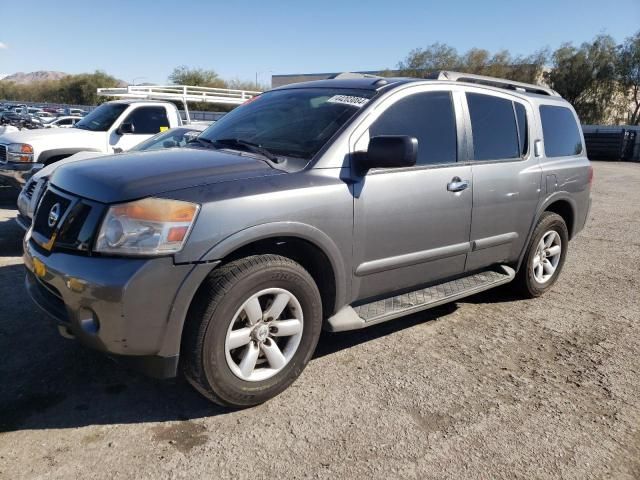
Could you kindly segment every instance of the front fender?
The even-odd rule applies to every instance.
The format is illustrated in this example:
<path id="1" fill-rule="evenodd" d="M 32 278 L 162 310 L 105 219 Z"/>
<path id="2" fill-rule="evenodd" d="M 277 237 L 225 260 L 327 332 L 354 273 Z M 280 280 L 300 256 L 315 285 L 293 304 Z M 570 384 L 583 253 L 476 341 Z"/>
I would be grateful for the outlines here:
<path id="1" fill-rule="evenodd" d="M 310 225 L 298 222 L 271 222 L 246 228 L 227 237 L 208 250 L 200 260 L 202 262 L 211 262 L 220 260 L 242 247 L 260 240 L 277 237 L 295 237 L 309 242 L 321 250 L 328 258 L 332 267 L 336 289 L 336 307 L 344 305 L 346 301 L 347 283 L 347 277 L 344 266 L 344 258 L 337 246 L 330 237 L 317 228 Z"/>
<path id="2" fill-rule="evenodd" d="M 328 235 L 313 226 L 297 222 L 276 222 L 257 225 L 244 229 L 223 239 L 206 252 L 199 261 L 194 264 L 192 269 L 181 285 L 173 301 L 162 346 L 159 355 L 164 356 L 171 356 L 179 354 L 183 327 L 190 304 L 198 288 L 204 279 L 220 264 L 221 260 L 240 248 L 260 240 L 277 237 L 295 237 L 307 241 L 323 251 L 331 263 L 336 287 L 336 308 L 340 307 L 346 303 L 347 283 L 343 257 L 338 248 Z"/>

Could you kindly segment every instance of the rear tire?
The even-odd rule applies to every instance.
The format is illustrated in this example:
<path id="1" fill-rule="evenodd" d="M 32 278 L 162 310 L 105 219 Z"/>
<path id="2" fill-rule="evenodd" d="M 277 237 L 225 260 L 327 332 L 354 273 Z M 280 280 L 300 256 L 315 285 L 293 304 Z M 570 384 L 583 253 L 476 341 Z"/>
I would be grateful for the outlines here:
<path id="1" fill-rule="evenodd" d="M 568 231 L 565 221 L 560 215 L 550 212 L 544 212 L 540 218 L 532 236 L 520 269 L 517 274 L 513 284 L 522 295 L 528 298 L 539 297 L 549 290 L 557 280 L 565 261 L 568 248 L 569 238 Z"/>
<path id="2" fill-rule="evenodd" d="M 288 258 L 275 255 L 260 255 L 239 259 L 215 269 L 202 285 L 191 306 L 186 323 L 181 355 L 187 380 L 204 396 L 220 405 L 234 407 L 249 407 L 266 401 L 278 395 L 297 379 L 314 353 L 322 327 L 322 305 L 320 293 L 312 277 L 302 266 Z"/>

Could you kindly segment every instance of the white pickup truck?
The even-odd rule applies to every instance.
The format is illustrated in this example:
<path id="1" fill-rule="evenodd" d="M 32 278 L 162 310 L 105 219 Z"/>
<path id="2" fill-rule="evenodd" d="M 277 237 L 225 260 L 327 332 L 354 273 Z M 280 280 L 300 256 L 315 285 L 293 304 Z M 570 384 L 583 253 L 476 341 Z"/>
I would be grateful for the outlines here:
<path id="1" fill-rule="evenodd" d="M 20 187 L 32 169 L 53 163 L 81 151 L 90 151 L 106 153 L 117 153 L 131 148 L 161 131 L 182 125 L 181 117 L 175 105 L 171 102 L 151 100 L 126 99 L 106 102 L 94 110 L 71 128 L 6 131 L 0 135 L 0 184 Z"/>

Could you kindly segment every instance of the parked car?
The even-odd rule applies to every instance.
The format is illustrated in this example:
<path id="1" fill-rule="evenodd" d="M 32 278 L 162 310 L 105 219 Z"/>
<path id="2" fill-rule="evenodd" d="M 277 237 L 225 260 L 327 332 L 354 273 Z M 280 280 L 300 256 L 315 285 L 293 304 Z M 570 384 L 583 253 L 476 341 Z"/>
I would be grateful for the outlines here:
<path id="1" fill-rule="evenodd" d="M 88 113 L 84 110 L 77 108 L 62 107 L 55 110 L 58 115 L 71 116 L 83 116 L 87 114 Z"/>
<path id="2" fill-rule="evenodd" d="M 79 116 L 84 116 L 88 113 L 85 110 L 77 108 L 69 108 L 68 111 L 68 115 Z"/>
<path id="3" fill-rule="evenodd" d="M 24 129 L 32 130 L 31 129 L 43 128 L 43 124 L 40 118 L 23 112 L 17 108 L 13 110 L 8 110 L 0 113 L 0 126 L 8 125 L 16 128 L 18 131 Z M 16 130 L 3 129 L 0 136 Z M 0 162 L 2 159 L 0 156 Z"/>
<path id="4" fill-rule="evenodd" d="M 43 119 L 43 121 L 50 119 L 52 120 L 56 118 L 56 116 L 51 113 L 44 110 L 38 111 L 35 115 L 42 119 Z"/>
<path id="5" fill-rule="evenodd" d="M 34 169 L 31 176 L 20 192 L 17 200 L 18 214 L 16 218 L 17 223 L 26 231 L 31 226 L 33 214 L 44 191 L 49 178 L 60 166 L 77 161 L 109 155 L 101 152 L 80 152 L 60 161 L 39 169 Z M 209 125 L 201 124 L 196 124 L 187 126 L 174 128 L 157 134 L 129 150 L 129 152 L 139 152 L 170 148 L 183 147 L 189 142 L 194 140 Z"/>
<path id="6" fill-rule="evenodd" d="M 551 89 L 504 80 L 445 72 L 430 80 L 382 78 L 337 79 L 295 84 L 272 90 L 234 110 L 201 134 L 191 147 L 98 158 L 61 166 L 52 176 L 24 241 L 27 289 L 34 301 L 56 320 L 62 333 L 158 377 L 171 377 L 181 371 L 202 395 L 225 406 L 244 407 L 263 402 L 283 391 L 299 376 L 312 356 L 322 328 L 331 331 L 358 329 L 388 321 L 511 282 L 527 297 L 541 296 L 554 285 L 564 264 L 570 240 L 584 227 L 589 209 L 592 172 L 574 108 Z"/>
<path id="7" fill-rule="evenodd" d="M 42 119 L 45 123 L 45 128 L 70 128 L 76 125 L 84 117 L 76 116 L 65 116 L 53 117 L 53 116 L 49 119 Z"/>
<path id="8" fill-rule="evenodd" d="M 55 162 L 81 151 L 91 151 L 108 153 L 117 150 L 127 150 L 163 130 L 183 125 L 175 104 L 169 102 L 140 100 L 118 100 L 105 103 L 77 122 L 73 128 L 48 128 L 36 131 L 3 133 L 0 137 L 0 184 L 21 187 L 33 168 Z"/>

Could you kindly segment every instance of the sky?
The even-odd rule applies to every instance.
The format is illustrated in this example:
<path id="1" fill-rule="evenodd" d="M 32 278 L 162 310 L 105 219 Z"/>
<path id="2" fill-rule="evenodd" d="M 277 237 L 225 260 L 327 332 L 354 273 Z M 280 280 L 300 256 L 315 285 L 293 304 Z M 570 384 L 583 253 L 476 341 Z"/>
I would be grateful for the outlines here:
<path id="1" fill-rule="evenodd" d="M 353 71 L 392 68 L 413 49 L 439 42 L 448 44 L 463 52 L 472 47 L 484 48 L 493 51 L 508 49 L 514 54 L 528 54 L 544 47 L 556 48 L 563 42 L 582 43 L 601 33 L 611 34 L 619 43 L 640 29 L 640 0 L 527 0 L 483 0 L 433 1 L 429 0 L 307 1 L 252 1 L 100 0 L 0 0 L 0 18 L 20 21 L 4 21 L 0 33 L 0 74 L 49 70 L 78 73 L 102 70 L 128 82 L 167 83 L 167 78 L 174 67 L 181 65 L 215 70 L 224 78 L 246 80 L 269 84 L 271 74 Z"/>

